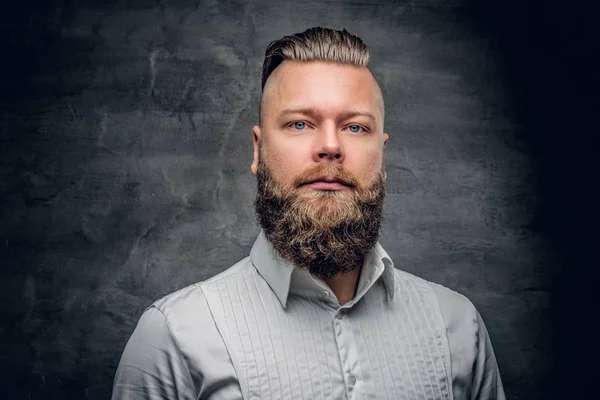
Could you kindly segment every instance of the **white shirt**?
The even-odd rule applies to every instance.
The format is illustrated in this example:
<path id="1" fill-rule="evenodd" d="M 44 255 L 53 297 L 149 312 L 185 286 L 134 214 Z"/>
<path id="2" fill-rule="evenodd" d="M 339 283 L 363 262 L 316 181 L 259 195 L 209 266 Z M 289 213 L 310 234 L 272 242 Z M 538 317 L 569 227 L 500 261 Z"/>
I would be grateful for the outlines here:
<path id="1" fill-rule="evenodd" d="M 379 244 L 365 257 L 355 298 L 341 307 L 328 286 L 321 280 L 279 258 L 261 231 L 248 257 L 216 276 L 168 295 L 146 309 L 125 348 L 114 381 L 112 399 L 505 399 L 493 350 L 483 321 L 470 301 L 458 293 L 394 268 L 391 259 Z"/>

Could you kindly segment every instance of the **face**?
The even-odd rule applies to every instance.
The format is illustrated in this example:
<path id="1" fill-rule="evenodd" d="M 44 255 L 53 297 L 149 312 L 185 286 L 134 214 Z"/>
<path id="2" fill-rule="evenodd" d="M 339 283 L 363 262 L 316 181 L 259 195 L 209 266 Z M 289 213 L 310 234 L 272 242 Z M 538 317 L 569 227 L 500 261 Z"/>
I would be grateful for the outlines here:
<path id="1" fill-rule="evenodd" d="M 259 221 L 268 239 L 282 257 L 318 276 L 326 278 L 360 268 L 365 255 L 376 243 L 379 231 L 384 194 L 385 173 L 383 167 L 383 149 L 388 136 L 382 133 L 382 104 L 378 88 L 368 70 L 313 63 L 309 64 L 283 64 L 272 82 L 270 77 L 265 90 L 262 128 L 253 127 L 255 155 L 252 170 L 258 177 L 258 190 L 255 205 Z"/>
<path id="2" fill-rule="evenodd" d="M 374 183 L 382 168 L 384 150 L 388 135 L 383 132 L 383 110 L 380 90 L 371 73 L 367 68 L 316 62 L 305 63 L 284 61 L 269 78 L 265 87 L 261 126 L 253 127 L 254 157 L 251 169 L 256 175 L 260 155 L 273 173 L 274 179 L 286 188 L 292 188 L 296 178 L 306 171 L 321 165 L 338 165 L 355 178 L 359 186 L 366 187 Z M 330 177 L 316 177 L 321 179 L 305 185 L 305 190 L 349 190 L 348 186 L 343 183 L 328 182 Z M 263 149 L 259 155 L 259 141 Z"/>

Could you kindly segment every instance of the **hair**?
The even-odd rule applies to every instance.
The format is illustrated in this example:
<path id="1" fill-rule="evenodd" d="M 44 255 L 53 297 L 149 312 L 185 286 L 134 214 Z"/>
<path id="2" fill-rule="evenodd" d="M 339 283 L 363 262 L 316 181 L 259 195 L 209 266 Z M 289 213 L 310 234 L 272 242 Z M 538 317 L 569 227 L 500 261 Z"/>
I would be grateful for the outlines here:
<path id="1" fill-rule="evenodd" d="M 344 29 L 340 31 L 328 28 L 314 27 L 303 32 L 286 36 L 269 44 L 266 50 L 262 71 L 261 91 L 264 90 L 267 80 L 276 67 L 286 60 L 303 62 L 316 61 L 329 62 L 360 67 L 367 67 L 370 57 L 368 48 L 359 37 L 351 34 Z"/>
<path id="2" fill-rule="evenodd" d="M 259 124 L 262 124 L 263 114 L 264 89 L 270 75 L 285 60 L 304 62 L 319 61 L 368 68 L 370 56 L 369 49 L 360 38 L 343 29 L 341 31 L 322 27 L 313 27 L 302 32 L 282 37 L 281 39 L 273 41 L 267 46 L 262 71 L 261 88 L 262 94 L 259 107 Z M 381 106 L 383 111 L 383 98 Z"/>

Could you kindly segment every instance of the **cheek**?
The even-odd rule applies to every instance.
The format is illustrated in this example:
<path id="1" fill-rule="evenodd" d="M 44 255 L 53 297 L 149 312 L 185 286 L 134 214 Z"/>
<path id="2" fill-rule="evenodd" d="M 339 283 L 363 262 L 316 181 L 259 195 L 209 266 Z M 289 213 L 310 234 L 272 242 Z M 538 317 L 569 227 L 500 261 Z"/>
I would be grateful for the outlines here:
<path id="1" fill-rule="evenodd" d="M 381 151 L 375 149 L 368 152 L 356 153 L 352 156 L 352 160 L 347 163 L 352 165 L 353 172 L 364 182 L 372 183 L 380 172 L 383 164 L 383 155 Z"/>
<path id="2" fill-rule="evenodd" d="M 276 180 L 286 186 L 291 184 L 297 175 L 303 172 L 303 167 L 304 163 L 301 152 L 299 152 L 297 148 L 285 149 L 278 148 L 276 149 L 270 148 L 268 150 L 263 148 L 263 154 L 264 160 L 267 166 Z"/>

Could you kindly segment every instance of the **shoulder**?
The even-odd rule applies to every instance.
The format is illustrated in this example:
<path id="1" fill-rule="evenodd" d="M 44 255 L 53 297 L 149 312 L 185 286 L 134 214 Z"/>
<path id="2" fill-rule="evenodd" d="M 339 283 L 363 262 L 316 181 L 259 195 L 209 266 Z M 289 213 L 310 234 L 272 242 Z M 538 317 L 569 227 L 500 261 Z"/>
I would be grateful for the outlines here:
<path id="1" fill-rule="evenodd" d="M 429 282 L 438 299 L 442 313 L 447 325 L 458 322 L 463 323 L 467 322 L 475 324 L 477 323 L 477 311 L 474 305 L 467 297 L 460 293 L 444 286 L 433 282 Z"/>
<path id="2" fill-rule="evenodd" d="M 136 329 L 137 335 L 144 340 L 156 342 L 156 348 L 176 348 L 179 353 L 185 355 L 191 369 L 200 370 L 207 360 L 213 360 L 212 356 L 219 356 L 225 361 L 228 357 L 226 352 L 222 334 L 218 326 L 220 315 L 219 307 L 215 307 L 210 298 L 211 289 L 212 285 L 227 284 L 230 280 L 244 279 L 247 274 L 251 274 L 254 268 L 248 256 L 226 270 L 205 281 L 196 283 L 169 294 L 156 301 L 144 311 Z M 213 355 L 208 358 L 207 353 Z"/>
<path id="3" fill-rule="evenodd" d="M 474 305 L 467 297 L 460 293 L 435 282 L 429 281 L 404 271 L 395 269 L 396 280 L 400 282 L 404 281 L 409 282 L 420 287 L 424 290 L 430 291 L 434 295 L 443 318 L 447 329 L 452 330 L 459 326 L 471 326 L 476 327 L 478 319 L 478 314 Z"/>
<path id="4" fill-rule="evenodd" d="M 206 287 L 240 277 L 252 271 L 253 266 L 247 257 L 219 274 L 205 281 L 191 285 L 169 294 L 156 301 L 145 310 L 127 344 L 118 368 L 115 387 L 116 398 L 134 398 L 148 387 L 152 393 L 161 393 L 160 398 L 203 398 L 207 396 L 202 390 L 208 390 L 222 384 L 223 376 L 236 376 L 222 333 L 217 325 L 214 313 L 210 306 L 205 291 Z M 235 382 L 231 386 L 235 391 Z"/>
<path id="5" fill-rule="evenodd" d="M 183 324 L 199 320 L 199 317 L 210 317 L 210 312 L 206 298 L 206 289 L 216 285 L 236 279 L 251 272 L 253 267 L 249 257 L 247 257 L 220 273 L 204 281 L 193 284 L 171 293 L 155 301 L 148 309 L 155 309 L 161 312 L 170 324 Z"/>

